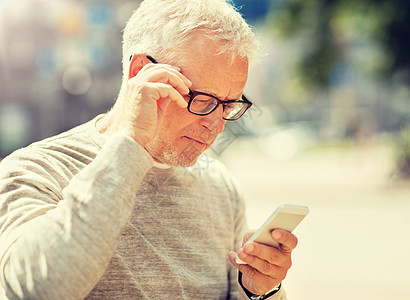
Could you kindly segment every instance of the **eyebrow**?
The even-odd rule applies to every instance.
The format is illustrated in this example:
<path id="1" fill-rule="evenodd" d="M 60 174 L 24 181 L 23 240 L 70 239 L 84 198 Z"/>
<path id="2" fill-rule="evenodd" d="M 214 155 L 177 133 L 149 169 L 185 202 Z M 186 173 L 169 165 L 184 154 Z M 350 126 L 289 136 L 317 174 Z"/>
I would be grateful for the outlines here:
<path id="1" fill-rule="evenodd" d="M 206 90 L 194 90 L 194 91 L 202 93 L 205 93 L 210 95 L 218 99 L 220 99 L 217 95 L 212 92 L 213 91 L 208 90 L 204 89 Z"/>

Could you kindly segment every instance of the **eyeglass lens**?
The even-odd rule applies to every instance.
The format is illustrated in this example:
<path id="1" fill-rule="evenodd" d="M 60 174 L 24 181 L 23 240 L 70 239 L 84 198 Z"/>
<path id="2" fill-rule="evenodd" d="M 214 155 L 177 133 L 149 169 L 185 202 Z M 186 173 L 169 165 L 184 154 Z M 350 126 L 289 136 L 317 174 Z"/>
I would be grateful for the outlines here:
<path id="1" fill-rule="evenodd" d="M 190 105 L 190 111 L 197 114 L 201 115 L 205 115 L 211 113 L 218 105 L 218 101 L 215 99 L 206 95 L 196 95 L 193 99 Z M 224 119 L 235 119 L 241 116 L 244 112 L 248 106 L 241 102 L 231 102 L 223 105 L 223 115 Z"/>

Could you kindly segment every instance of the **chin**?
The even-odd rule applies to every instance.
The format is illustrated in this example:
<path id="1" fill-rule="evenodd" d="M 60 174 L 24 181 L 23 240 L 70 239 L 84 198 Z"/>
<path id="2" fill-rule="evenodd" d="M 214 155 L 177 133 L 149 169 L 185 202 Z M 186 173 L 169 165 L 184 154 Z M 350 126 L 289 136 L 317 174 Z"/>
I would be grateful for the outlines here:
<path id="1" fill-rule="evenodd" d="M 183 154 L 182 154 L 179 156 L 171 163 L 168 165 L 179 167 L 189 167 L 195 165 L 196 161 L 197 162 L 199 155 L 191 156 L 187 156 Z"/>
<path id="2" fill-rule="evenodd" d="M 173 167 L 189 167 L 194 165 L 197 161 L 202 152 L 181 152 L 177 153 L 173 152 L 175 153 L 161 153 L 163 154 L 156 158 L 163 163 Z"/>
<path id="3" fill-rule="evenodd" d="M 196 161 L 197 163 L 197 157 L 195 160 L 180 162 L 179 166 L 182 167 L 190 167 L 194 165 L 195 165 Z"/>
<path id="4" fill-rule="evenodd" d="M 206 149 L 198 149 L 194 147 L 190 146 L 179 147 L 173 146 L 169 143 L 165 143 L 162 141 L 157 144 L 150 144 L 146 146 L 146 149 L 151 155 L 157 161 L 172 167 L 189 167 L 194 165 L 197 161 L 199 157 Z M 160 147 L 152 147 L 152 146 L 162 145 Z"/>

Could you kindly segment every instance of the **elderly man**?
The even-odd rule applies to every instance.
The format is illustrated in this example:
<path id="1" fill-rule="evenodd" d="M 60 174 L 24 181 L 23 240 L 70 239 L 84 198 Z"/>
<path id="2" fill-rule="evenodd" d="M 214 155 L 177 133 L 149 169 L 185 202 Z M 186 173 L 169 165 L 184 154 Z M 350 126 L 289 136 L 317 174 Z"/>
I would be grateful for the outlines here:
<path id="1" fill-rule="evenodd" d="M 286 299 L 281 283 L 291 265 L 291 253 L 298 243 L 295 236 L 283 230 L 273 230 L 272 237 L 282 245 L 280 249 L 246 241 L 250 236 L 246 231 L 243 202 L 234 182 L 221 164 L 215 163 L 199 174 L 187 171 L 223 130 L 225 122 L 238 119 L 252 105 L 242 94 L 247 79 L 248 67 L 258 48 L 250 28 L 233 7 L 223 0 L 145 0 L 131 18 L 124 31 L 123 58 L 124 79 L 117 101 L 109 112 L 67 132 L 33 144 L 10 155 L 0 164 L 0 264 L 1 294 L 11 299 Z M 247 264 L 236 264 L 235 254 Z"/>

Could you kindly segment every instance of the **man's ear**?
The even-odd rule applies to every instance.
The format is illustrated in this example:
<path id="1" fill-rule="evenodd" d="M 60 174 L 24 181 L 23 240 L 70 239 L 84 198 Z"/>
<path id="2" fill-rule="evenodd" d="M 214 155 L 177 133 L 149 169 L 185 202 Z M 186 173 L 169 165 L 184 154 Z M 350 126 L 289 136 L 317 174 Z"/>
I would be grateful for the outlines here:
<path id="1" fill-rule="evenodd" d="M 147 58 L 145 54 L 135 54 L 129 59 L 131 59 L 129 69 L 129 74 L 128 79 L 130 79 L 136 76 L 141 69 L 148 63 L 151 63 L 151 61 Z"/>

